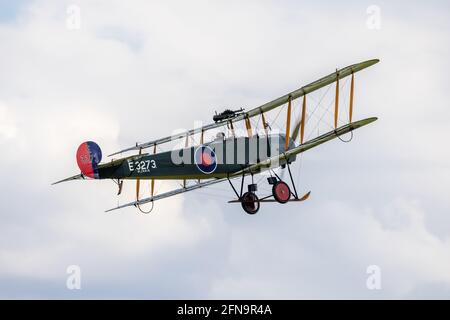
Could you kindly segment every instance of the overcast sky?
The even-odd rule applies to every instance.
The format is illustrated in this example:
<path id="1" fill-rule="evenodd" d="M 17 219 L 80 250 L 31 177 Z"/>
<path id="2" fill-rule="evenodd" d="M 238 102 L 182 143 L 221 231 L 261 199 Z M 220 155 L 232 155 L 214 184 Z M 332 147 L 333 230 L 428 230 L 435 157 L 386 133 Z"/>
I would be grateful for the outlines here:
<path id="1" fill-rule="evenodd" d="M 369 1 L 324 2 L 276 1 L 0 1 L 0 125 L 1 168 L 0 237 L 0 298 L 345 298 L 450 298 L 450 153 L 447 139 L 450 135 L 449 40 L 450 9 L 447 1 Z M 152 215 L 145 216 L 132 209 L 106 214 L 104 210 L 133 199 L 133 183 L 126 184 L 124 194 L 119 199 L 112 181 L 80 181 L 50 187 L 51 182 L 78 173 L 74 155 L 81 141 L 96 140 L 105 154 L 171 133 L 176 128 L 191 128 L 195 121 L 209 122 L 214 111 L 223 106 L 256 107 L 342 67 L 376 57 L 382 62 L 356 75 L 355 120 L 378 115 L 379 121 L 357 131 L 351 144 L 334 141 L 304 154 L 295 168 L 301 192 L 312 191 L 310 200 L 300 204 L 264 205 L 256 216 L 246 215 L 238 205 L 227 205 L 233 194 L 227 184 L 158 202 Z M 72 265 L 81 267 L 81 290 L 66 289 L 67 267 Z M 367 289 L 368 266 L 377 265 L 381 273 L 381 290 Z M 73 20 L 79 8 L 80 20 Z"/>

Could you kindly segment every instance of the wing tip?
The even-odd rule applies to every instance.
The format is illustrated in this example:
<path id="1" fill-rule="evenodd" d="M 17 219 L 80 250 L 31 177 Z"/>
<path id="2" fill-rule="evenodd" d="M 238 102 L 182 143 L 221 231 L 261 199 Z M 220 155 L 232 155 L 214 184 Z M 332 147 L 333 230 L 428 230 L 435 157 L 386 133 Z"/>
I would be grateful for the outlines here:
<path id="1" fill-rule="evenodd" d="M 353 129 L 351 130 L 356 129 L 365 126 L 378 120 L 378 117 L 372 117 L 368 118 L 356 121 L 349 124 Z"/>

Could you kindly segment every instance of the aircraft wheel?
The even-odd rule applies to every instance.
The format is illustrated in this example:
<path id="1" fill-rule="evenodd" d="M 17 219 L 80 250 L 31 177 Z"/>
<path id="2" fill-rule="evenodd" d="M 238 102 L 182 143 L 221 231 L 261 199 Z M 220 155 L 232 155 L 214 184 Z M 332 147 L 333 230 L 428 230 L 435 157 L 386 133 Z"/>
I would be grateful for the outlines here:
<path id="1" fill-rule="evenodd" d="M 276 201 L 283 204 L 288 202 L 289 201 L 291 196 L 291 192 L 289 187 L 286 183 L 282 181 L 279 181 L 273 185 L 272 192 L 274 197 Z"/>
<path id="2" fill-rule="evenodd" d="M 260 205 L 259 199 L 256 195 L 255 193 L 250 192 L 246 192 L 242 197 L 241 203 L 243 210 L 247 213 L 251 215 L 255 214 L 259 211 Z"/>

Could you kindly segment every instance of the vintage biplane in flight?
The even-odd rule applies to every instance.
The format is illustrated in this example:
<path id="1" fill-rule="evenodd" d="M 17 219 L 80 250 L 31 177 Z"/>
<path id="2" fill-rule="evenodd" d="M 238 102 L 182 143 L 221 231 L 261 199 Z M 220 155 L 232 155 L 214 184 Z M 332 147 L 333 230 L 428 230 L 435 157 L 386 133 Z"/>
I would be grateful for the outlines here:
<path id="1" fill-rule="evenodd" d="M 131 151 L 132 155 L 101 163 L 102 153 L 98 145 L 91 141 L 82 143 L 78 148 L 76 159 L 81 173 L 53 184 L 80 179 L 111 179 L 117 183 L 120 195 L 124 180 L 136 180 L 136 200 L 116 207 L 107 211 L 133 206 L 145 213 L 151 212 L 155 201 L 223 182 L 228 181 L 236 197 L 231 203 L 240 203 L 245 212 L 252 214 L 258 212 L 261 203 L 272 202 L 283 203 L 305 201 L 311 192 L 299 197 L 291 172 L 290 165 L 296 160 L 296 156 L 303 152 L 375 121 L 374 117 L 352 122 L 355 73 L 375 64 L 380 60 L 374 59 L 348 66 L 263 105 L 248 111 L 241 109 L 235 111 L 228 109 L 221 113 L 213 116 L 214 123 L 169 136 L 133 146 L 110 155 L 114 156 Z M 305 128 L 310 118 L 307 109 L 307 96 L 322 88 L 335 85 L 334 106 L 334 125 L 329 131 L 305 142 Z M 338 127 L 340 80 L 351 76 L 348 110 L 348 123 Z M 285 129 L 280 132 L 273 133 L 270 121 L 267 121 L 267 113 L 279 107 L 286 107 Z M 155 180 L 178 180 L 183 181 L 179 188 L 159 194 L 155 194 Z M 254 174 L 267 173 L 267 181 L 271 188 L 271 193 L 258 197 L 258 185 L 253 181 Z M 291 125 L 293 101 L 303 96 L 297 124 Z M 140 199 L 140 182 L 145 179 L 150 181 L 150 197 Z M 221 131 L 212 141 L 205 142 L 205 133 L 216 128 L 227 129 L 227 135 Z M 174 141 L 182 142 L 183 146 L 159 153 L 156 148 Z M 290 185 L 273 170 L 279 167 L 288 169 L 290 180 Z M 257 119 L 262 131 L 256 133 L 251 121 Z M 245 177 L 250 175 L 252 181 L 244 192 Z M 236 129 L 238 124 L 242 124 L 244 135 L 238 135 Z M 142 211 L 141 206 L 150 203 L 152 208 L 147 212 Z M 241 178 L 240 187 L 236 188 L 231 180 Z M 143 153 L 147 148 L 152 148 L 153 152 Z M 199 136 L 196 144 L 194 136 Z"/>

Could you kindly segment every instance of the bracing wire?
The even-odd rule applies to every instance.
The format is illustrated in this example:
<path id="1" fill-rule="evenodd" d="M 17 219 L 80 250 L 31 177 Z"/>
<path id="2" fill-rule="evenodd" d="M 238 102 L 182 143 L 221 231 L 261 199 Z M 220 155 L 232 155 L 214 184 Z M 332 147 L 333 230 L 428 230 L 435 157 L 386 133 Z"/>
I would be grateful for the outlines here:
<path id="1" fill-rule="evenodd" d="M 348 143 L 352 141 L 353 137 L 353 131 L 350 131 L 351 135 L 349 139 L 347 140 L 342 139 L 339 135 L 337 135 L 338 139 L 343 142 L 346 143 Z"/>
<path id="2" fill-rule="evenodd" d="M 154 201 L 151 201 L 152 206 L 151 207 L 148 211 L 143 211 L 145 210 L 141 209 L 140 205 L 138 203 L 136 206 L 141 213 L 145 214 L 149 214 L 153 211 L 154 207 Z"/>
<path id="3" fill-rule="evenodd" d="M 308 139 L 310 138 L 313 133 L 319 126 L 323 119 L 327 113 L 330 113 L 330 111 L 329 111 L 332 105 L 334 104 L 333 101 L 331 101 L 325 111 L 320 118 L 318 122 L 312 130 L 310 134 L 308 135 Z M 314 113 L 321 104 L 322 98 L 321 100 L 314 110 L 312 114 L 310 115 L 314 114 Z M 342 86 L 344 86 L 348 83 L 348 79 L 346 79 Z M 328 121 L 326 121 L 327 124 L 332 128 L 334 127 L 330 125 Z M 328 86 L 327 93 L 331 87 L 332 86 Z M 340 120 L 342 120 L 341 118 Z"/>

